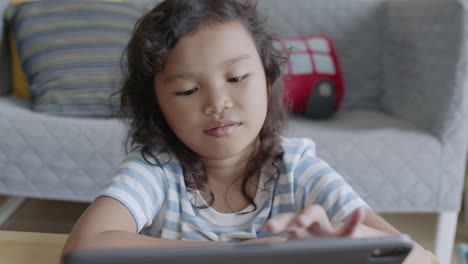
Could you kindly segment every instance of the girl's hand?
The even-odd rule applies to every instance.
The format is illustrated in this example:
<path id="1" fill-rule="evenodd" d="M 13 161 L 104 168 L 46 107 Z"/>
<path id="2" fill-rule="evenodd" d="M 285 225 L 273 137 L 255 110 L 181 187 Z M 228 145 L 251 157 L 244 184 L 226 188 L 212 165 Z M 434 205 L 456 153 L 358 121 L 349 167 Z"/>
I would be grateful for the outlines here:
<path id="1" fill-rule="evenodd" d="M 362 223 L 364 217 L 364 213 L 362 209 L 358 209 L 354 211 L 347 221 L 336 228 L 332 227 L 325 210 L 322 206 L 317 205 L 313 205 L 308 207 L 299 213 L 287 213 L 281 214 L 269 220 L 264 224 L 267 231 L 273 234 L 287 233 L 289 239 L 300 239 L 312 237 L 342 237 L 351 236 L 359 224 Z"/>

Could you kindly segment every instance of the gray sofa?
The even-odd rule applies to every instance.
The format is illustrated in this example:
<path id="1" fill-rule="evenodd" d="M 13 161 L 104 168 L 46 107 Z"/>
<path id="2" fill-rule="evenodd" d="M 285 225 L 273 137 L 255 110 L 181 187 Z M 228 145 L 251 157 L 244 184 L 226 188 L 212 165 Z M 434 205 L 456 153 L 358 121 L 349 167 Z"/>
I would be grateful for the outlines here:
<path id="1" fill-rule="evenodd" d="M 318 33 L 326 33 L 333 40 L 339 56 L 346 87 L 346 92 L 341 110 L 331 120 L 315 121 L 291 115 L 287 135 L 311 137 L 316 143 L 318 154 L 343 175 L 376 212 L 433 212 L 439 214 L 436 243 L 436 254 L 443 264 L 449 264 L 458 214 L 460 209 L 468 139 L 468 94 L 467 53 L 468 47 L 467 0 L 329 0 L 262 0 L 259 5 L 268 14 L 273 29 L 283 36 Z M 91 201 L 100 189 L 107 185 L 115 167 L 123 156 L 123 142 L 125 127 L 116 119 L 70 118 L 53 116 L 31 111 L 29 103 L 11 97 L 8 57 L 4 39 L 2 43 L 0 70 L 0 194 L 16 197 L 26 197 L 75 201 Z"/>

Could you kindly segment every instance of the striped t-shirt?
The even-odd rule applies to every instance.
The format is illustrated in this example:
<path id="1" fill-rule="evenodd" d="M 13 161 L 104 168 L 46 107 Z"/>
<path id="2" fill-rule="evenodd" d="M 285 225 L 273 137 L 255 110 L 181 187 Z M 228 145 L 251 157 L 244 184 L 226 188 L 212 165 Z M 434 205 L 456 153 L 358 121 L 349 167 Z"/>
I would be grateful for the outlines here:
<path id="1" fill-rule="evenodd" d="M 345 181 L 342 177 L 333 170 L 328 164 L 315 155 L 315 145 L 311 139 L 282 138 L 281 145 L 284 152 L 283 163 L 278 181 L 270 181 L 263 172 L 260 177 L 257 191 L 254 200 L 257 207 L 256 211 L 251 204 L 239 213 L 220 213 L 210 207 L 203 209 L 197 208 L 193 201 L 204 198 L 199 193 L 188 192 L 185 185 L 181 166 L 173 155 L 168 164 L 168 154 L 160 156 L 162 167 L 151 165 L 143 159 L 138 148 L 129 153 L 121 164 L 114 177 L 110 186 L 103 191 L 100 196 L 109 196 L 121 202 L 131 213 L 135 219 L 138 232 L 146 235 L 165 239 L 180 240 L 200 240 L 237 242 L 255 238 L 272 236 L 263 229 L 263 224 L 269 219 L 282 213 L 291 212 L 298 212 L 311 204 L 318 204 L 323 206 L 332 224 L 342 223 L 355 209 L 368 206 Z"/>

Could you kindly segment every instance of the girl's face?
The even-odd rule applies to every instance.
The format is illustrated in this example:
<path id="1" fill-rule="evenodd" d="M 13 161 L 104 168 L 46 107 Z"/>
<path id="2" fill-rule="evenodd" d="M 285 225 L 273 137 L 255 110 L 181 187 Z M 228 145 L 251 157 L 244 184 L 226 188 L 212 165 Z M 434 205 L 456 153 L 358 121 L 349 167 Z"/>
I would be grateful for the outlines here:
<path id="1" fill-rule="evenodd" d="M 256 140 L 265 120 L 267 108 L 267 85 L 264 69 L 253 39 L 242 24 L 237 22 L 229 23 L 215 23 L 203 26 L 194 33 L 184 36 L 170 53 L 166 61 L 164 70 L 155 76 L 155 90 L 158 103 L 167 122 L 179 139 L 193 151 L 203 158 L 218 159 L 232 157 L 249 148 Z"/>

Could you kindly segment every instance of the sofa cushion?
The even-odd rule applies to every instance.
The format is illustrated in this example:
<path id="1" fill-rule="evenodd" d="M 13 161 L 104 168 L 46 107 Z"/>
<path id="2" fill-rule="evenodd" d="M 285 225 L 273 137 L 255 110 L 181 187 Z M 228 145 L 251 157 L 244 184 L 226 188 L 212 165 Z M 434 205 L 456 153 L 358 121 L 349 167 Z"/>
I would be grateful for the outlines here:
<path id="1" fill-rule="evenodd" d="M 109 185 L 114 169 L 125 155 L 123 144 L 126 128 L 118 118 L 101 119 L 97 118 L 78 118 L 49 115 L 31 111 L 27 102 L 12 96 L 0 98 L 0 129 L 1 133 L 0 144 L 0 193 L 6 195 L 75 201 L 91 201 L 100 190 Z"/>
<path id="2" fill-rule="evenodd" d="M 6 34 L 9 49 L 8 56 L 10 57 L 11 69 L 11 83 L 12 95 L 25 100 L 29 100 L 30 98 L 29 86 L 26 75 L 21 65 L 21 64 L 17 49 L 16 42 L 14 38 L 11 33 L 7 31 L 7 36 Z M 10 0 L 10 4 L 14 6 L 20 4 L 27 2 L 37 1 L 39 0 Z M 123 2 L 120 0 L 106 0 L 104 1 Z"/>
<path id="3" fill-rule="evenodd" d="M 21 65 L 20 60 L 17 49 L 16 43 L 12 33 L 8 31 L 8 45 L 10 49 L 9 55 L 11 59 L 10 58 L 11 68 L 12 76 L 11 74 L 12 82 L 12 94 L 17 97 L 25 100 L 29 100 L 30 98 L 29 86 L 26 75 Z"/>
<path id="4" fill-rule="evenodd" d="M 10 23 L 13 35 L 15 39 L 22 67 L 26 74 L 30 88 L 33 110 L 59 115 L 104 117 L 114 116 L 118 107 L 118 103 L 110 101 L 109 96 L 119 88 L 121 76 L 120 60 L 136 20 L 141 16 L 141 7 L 130 2 L 117 2 L 84 0 L 74 1 L 59 0 L 55 1 L 46 1 L 28 2 L 17 5 L 11 13 Z"/>
<path id="5" fill-rule="evenodd" d="M 21 99 L 28 100 L 30 97 L 29 89 L 29 85 L 25 74 L 20 62 L 15 40 L 14 40 L 12 32 L 6 27 L 6 42 L 8 46 L 8 53 L 11 72 L 11 76 L 8 77 L 11 78 L 11 84 L 12 94 L 17 97 Z M 26 2 L 35 1 L 33 0 L 10 0 L 11 10 L 15 5 Z"/>
<path id="6" fill-rule="evenodd" d="M 341 174 L 369 205 L 376 211 L 399 212 L 431 211 L 456 210 L 460 203 L 459 197 L 448 194 L 454 190 L 443 182 L 454 178 L 453 172 L 443 170 L 441 163 L 442 144 L 438 138 L 409 122 L 378 111 L 358 110 L 354 111 L 341 111 L 332 119 L 321 121 L 315 121 L 291 115 L 288 125 L 287 136 L 310 137 L 317 145 L 317 156 L 328 162 L 337 172 Z"/>

